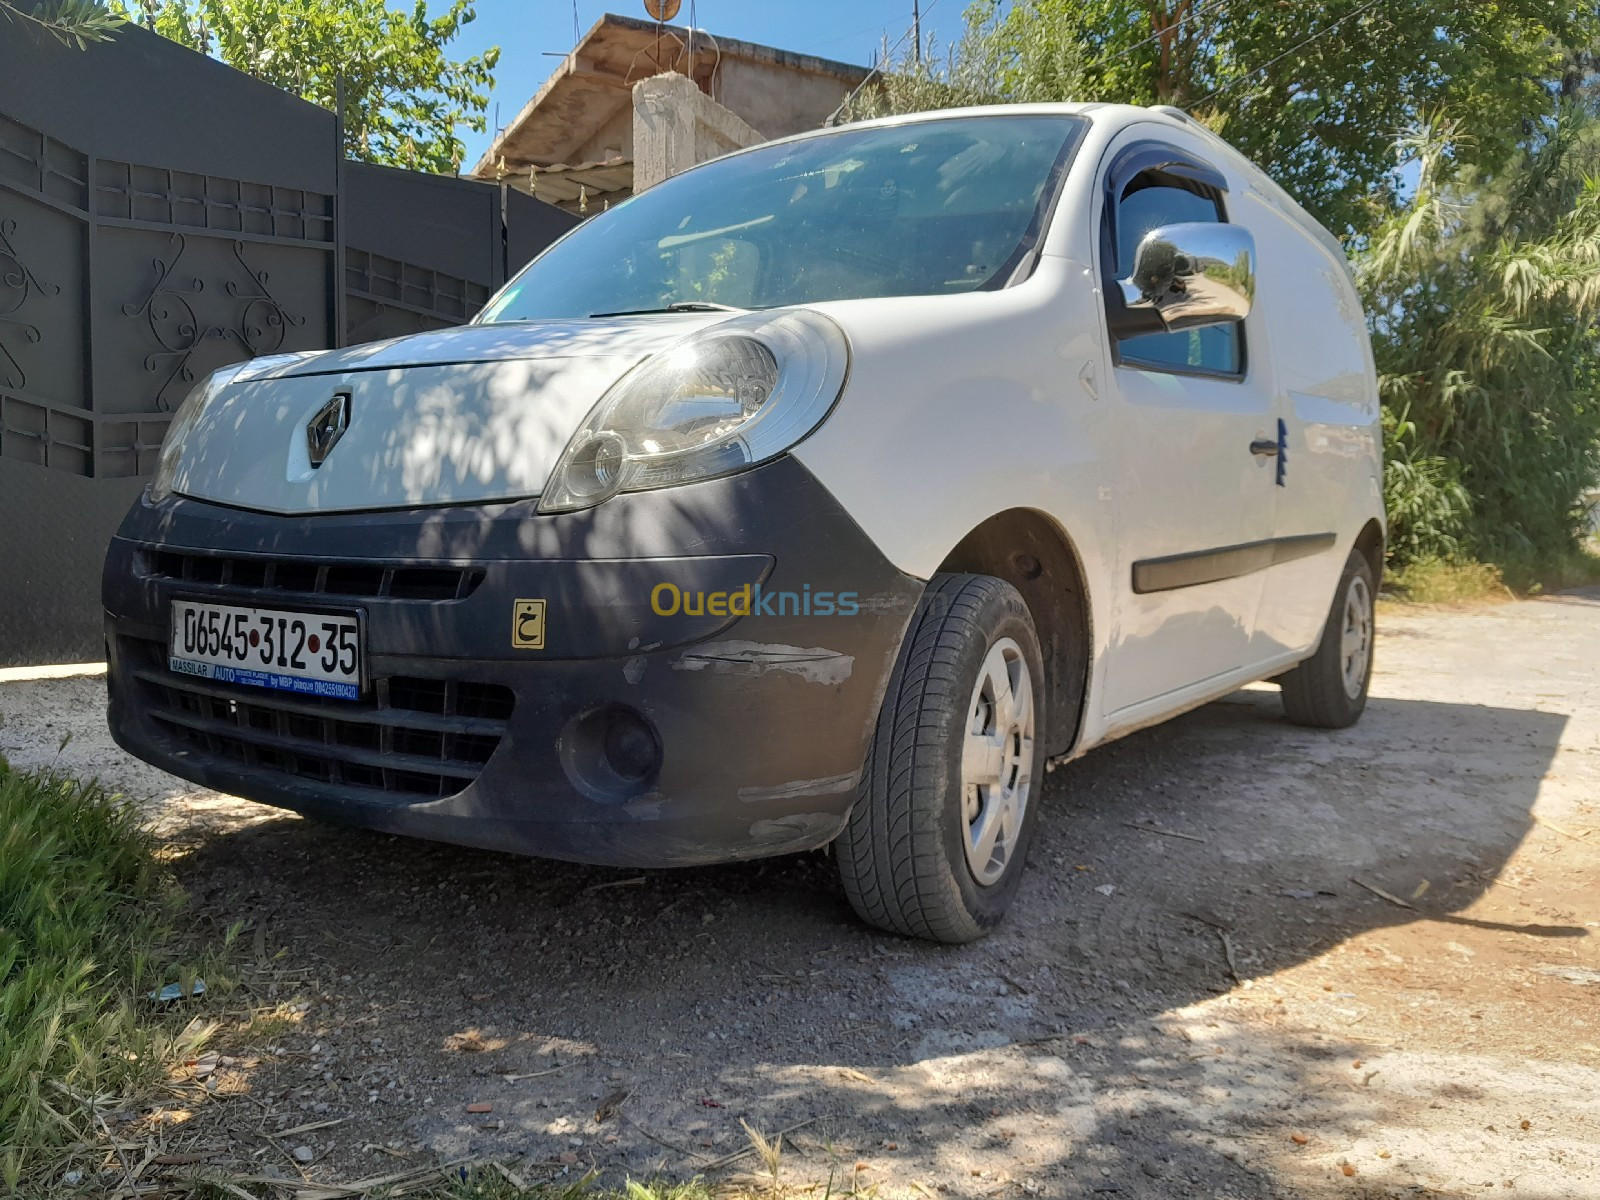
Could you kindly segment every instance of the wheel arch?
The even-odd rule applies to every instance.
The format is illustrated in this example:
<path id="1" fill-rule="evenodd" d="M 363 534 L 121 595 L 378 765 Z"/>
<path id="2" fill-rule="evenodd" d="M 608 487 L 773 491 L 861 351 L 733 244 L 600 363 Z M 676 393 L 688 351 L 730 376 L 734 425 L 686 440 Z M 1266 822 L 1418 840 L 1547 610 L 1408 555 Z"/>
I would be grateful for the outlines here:
<path id="1" fill-rule="evenodd" d="M 1374 517 L 1368 521 L 1356 538 L 1353 548 L 1362 553 L 1371 568 L 1374 588 L 1381 589 L 1382 585 L 1385 560 L 1385 536 L 1382 524 Z"/>
<path id="2" fill-rule="evenodd" d="M 939 572 L 967 572 L 1001 578 L 1016 587 L 1027 605 L 1039 637 L 1045 668 L 1046 715 L 1045 754 L 1051 757 L 1069 753 L 1080 737 L 1087 704 L 1092 653 L 1090 597 L 1081 558 L 1067 533 L 1049 516 L 1032 508 L 1013 508 L 994 514 L 966 533 L 939 564 Z"/>

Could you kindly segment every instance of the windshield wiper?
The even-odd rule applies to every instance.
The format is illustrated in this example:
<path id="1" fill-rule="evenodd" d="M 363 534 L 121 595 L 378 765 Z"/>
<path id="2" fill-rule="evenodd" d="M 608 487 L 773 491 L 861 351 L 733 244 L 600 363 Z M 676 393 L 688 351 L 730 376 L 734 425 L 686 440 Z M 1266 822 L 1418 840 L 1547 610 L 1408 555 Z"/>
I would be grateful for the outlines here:
<path id="1" fill-rule="evenodd" d="M 678 312 L 744 312 L 749 310 L 735 306 L 711 302 L 693 301 L 679 301 L 657 308 L 645 308 L 641 309 L 591 313 L 590 319 L 638 315 L 648 315 Z"/>

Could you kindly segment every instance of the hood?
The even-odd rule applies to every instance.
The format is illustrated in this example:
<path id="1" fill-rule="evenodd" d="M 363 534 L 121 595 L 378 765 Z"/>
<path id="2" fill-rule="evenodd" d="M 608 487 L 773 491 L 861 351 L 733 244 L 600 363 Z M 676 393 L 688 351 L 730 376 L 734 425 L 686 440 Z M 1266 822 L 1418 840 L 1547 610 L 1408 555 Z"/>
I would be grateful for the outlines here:
<path id="1" fill-rule="evenodd" d="M 179 494 L 238 507 L 281 513 L 333 512 L 521 500 L 539 495 L 572 434 L 607 389 L 638 362 L 725 314 L 676 314 L 660 316 L 464 326 L 336 350 L 259 359 L 244 365 L 213 398 L 183 441 L 172 488 Z M 347 427 L 319 467 L 311 464 L 307 427 L 341 392 L 349 397 Z"/>

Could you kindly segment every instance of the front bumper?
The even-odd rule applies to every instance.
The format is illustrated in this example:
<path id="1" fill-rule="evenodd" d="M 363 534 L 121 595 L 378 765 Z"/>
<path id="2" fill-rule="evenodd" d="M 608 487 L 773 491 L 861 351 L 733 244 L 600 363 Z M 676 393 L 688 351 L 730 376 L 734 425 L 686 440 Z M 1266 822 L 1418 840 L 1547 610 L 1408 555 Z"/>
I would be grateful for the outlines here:
<path id="1" fill-rule="evenodd" d="M 182 498 L 135 505 L 111 545 L 105 569 L 111 732 L 122 747 L 156 766 L 209 787 L 315 816 L 413 836 L 577 861 L 628 866 L 687 865 L 787 853 L 828 843 L 847 819 L 882 696 L 923 582 L 897 572 L 799 462 L 787 457 L 736 477 L 617 498 L 587 512 L 540 515 L 532 503 L 293 517 L 247 512 Z M 358 611 L 363 622 L 368 684 L 359 703 L 306 697 L 181 677 L 166 669 L 167 613 L 178 596 L 256 607 Z M 755 612 L 730 616 L 724 603 L 688 603 L 672 616 L 655 612 L 651 595 L 663 582 L 685 597 L 748 592 Z M 546 601 L 543 648 L 513 646 L 515 606 L 527 598 Z"/>

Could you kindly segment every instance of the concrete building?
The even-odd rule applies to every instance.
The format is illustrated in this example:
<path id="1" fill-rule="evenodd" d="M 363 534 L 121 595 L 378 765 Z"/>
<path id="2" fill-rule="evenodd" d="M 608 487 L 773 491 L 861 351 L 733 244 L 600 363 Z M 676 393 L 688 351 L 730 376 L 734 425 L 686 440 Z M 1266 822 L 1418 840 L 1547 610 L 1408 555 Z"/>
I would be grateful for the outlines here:
<path id="1" fill-rule="evenodd" d="M 706 144 L 726 143 L 722 149 L 819 127 L 869 75 L 869 69 L 675 26 L 608 14 L 593 26 L 532 99 L 498 135 L 470 175 L 491 181 L 503 177 L 514 187 L 572 211 L 595 211 L 634 192 L 636 159 L 635 85 L 659 75 L 675 73 L 738 120 L 719 114 Z M 674 89 L 653 89 L 657 119 Z M 697 105 L 704 113 L 717 113 L 713 106 Z"/>

